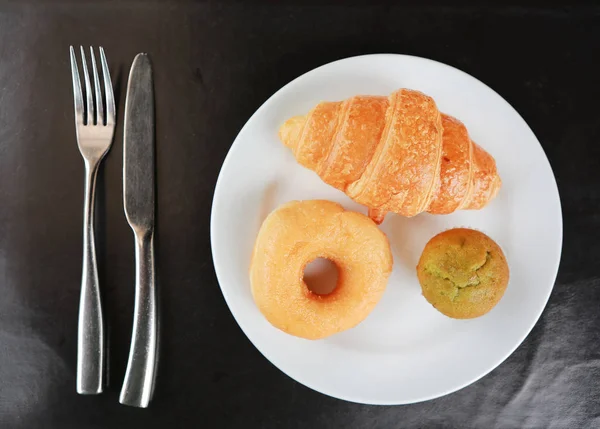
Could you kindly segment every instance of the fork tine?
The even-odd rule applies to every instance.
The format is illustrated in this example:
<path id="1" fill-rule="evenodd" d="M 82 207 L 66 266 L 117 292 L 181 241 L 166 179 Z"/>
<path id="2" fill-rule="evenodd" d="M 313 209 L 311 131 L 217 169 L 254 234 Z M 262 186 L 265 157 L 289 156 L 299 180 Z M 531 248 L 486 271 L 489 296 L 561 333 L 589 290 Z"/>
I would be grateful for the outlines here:
<path id="1" fill-rule="evenodd" d="M 92 47 L 90 47 L 91 62 L 92 66 L 92 70 L 94 82 L 95 94 L 96 109 L 97 125 L 104 125 L 105 120 L 104 117 L 103 103 L 102 94 L 100 86 L 99 79 L 95 57 L 94 51 Z"/>
<path id="2" fill-rule="evenodd" d="M 77 65 L 76 56 L 73 47 L 74 46 L 70 46 L 70 55 L 71 63 L 72 79 L 74 95 L 74 107 L 75 113 L 76 123 L 84 123 L 84 111 L 81 84 Z"/>
<path id="3" fill-rule="evenodd" d="M 115 120 L 116 112 L 115 103 L 112 84 L 109 70 L 103 47 L 99 47 L 100 56 L 106 99 L 106 124 L 115 124 Z"/>
<path id="4" fill-rule="evenodd" d="M 86 93 L 87 108 L 87 112 L 86 125 L 93 125 L 95 121 L 93 106 L 93 99 L 90 81 L 87 64 L 86 62 L 84 50 L 82 46 L 80 46 L 81 55 L 82 59 L 82 65 L 84 74 Z"/>

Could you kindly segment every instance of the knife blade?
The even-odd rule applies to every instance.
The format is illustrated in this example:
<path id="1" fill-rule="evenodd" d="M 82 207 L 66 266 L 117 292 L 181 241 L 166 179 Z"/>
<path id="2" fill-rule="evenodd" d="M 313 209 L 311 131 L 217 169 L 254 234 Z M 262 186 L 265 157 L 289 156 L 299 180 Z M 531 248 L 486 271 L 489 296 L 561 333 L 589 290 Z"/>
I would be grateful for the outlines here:
<path id="1" fill-rule="evenodd" d="M 154 173 L 155 168 L 154 151 L 154 97 L 152 67 L 148 56 L 144 54 L 138 54 L 135 58 L 131 68 L 127 90 L 124 123 L 124 207 L 128 222 L 133 228 L 150 229 L 154 227 L 155 192 Z"/>
<path id="2" fill-rule="evenodd" d="M 146 408 L 152 397 L 156 372 L 158 349 L 158 317 L 155 275 L 154 246 L 155 196 L 155 122 L 153 76 L 151 63 L 147 54 L 137 54 L 131 67 L 127 89 L 124 123 L 124 164 L 123 168 L 124 206 L 126 217 L 134 233 L 135 243 L 136 274 L 134 316 L 131 347 L 124 381 L 119 400 L 122 404 Z"/>

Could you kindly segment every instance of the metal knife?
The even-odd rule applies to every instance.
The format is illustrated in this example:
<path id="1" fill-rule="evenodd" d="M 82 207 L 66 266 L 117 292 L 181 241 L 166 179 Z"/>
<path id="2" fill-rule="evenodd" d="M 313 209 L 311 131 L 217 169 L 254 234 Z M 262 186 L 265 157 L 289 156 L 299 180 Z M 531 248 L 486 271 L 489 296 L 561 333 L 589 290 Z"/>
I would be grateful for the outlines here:
<path id="1" fill-rule="evenodd" d="M 136 263 L 134 320 L 130 353 L 124 381 L 119 400 L 122 404 L 139 407 L 147 407 L 152 397 L 156 372 L 158 352 L 158 315 L 154 252 L 155 204 L 155 127 L 153 78 L 151 62 L 147 54 L 139 54 L 135 57 L 130 71 L 127 89 L 124 123 L 124 206 L 126 217 L 135 235 L 135 259 Z"/>

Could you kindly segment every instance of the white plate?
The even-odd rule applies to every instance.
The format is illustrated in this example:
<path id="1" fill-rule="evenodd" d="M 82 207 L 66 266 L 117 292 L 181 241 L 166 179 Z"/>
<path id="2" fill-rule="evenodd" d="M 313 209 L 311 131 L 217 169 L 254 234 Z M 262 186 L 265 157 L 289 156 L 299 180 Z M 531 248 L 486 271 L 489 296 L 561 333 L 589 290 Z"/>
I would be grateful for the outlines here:
<path id="1" fill-rule="evenodd" d="M 478 80 L 452 67 L 426 59 L 401 55 L 369 55 L 346 59 L 325 65 L 301 76 L 281 89 L 260 107 L 239 133 L 222 167 L 215 191 L 211 219 L 211 235 L 214 266 L 226 302 L 243 331 L 263 355 L 289 376 L 312 389 L 337 398 L 368 404 L 407 404 L 434 398 L 458 390 L 485 375 L 507 358 L 525 338 L 538 319 L 548 299 L 556 277 L 562 245 L 562 216 L 556 182 L 546 157 L 537 139 L 519 114 L 500 96 Z M 383 298 L 367 319 L 356 328 L 319 341 L 304 340 L 285 334 L 270 325 L 255 306 L 251 295 L 248 272 L 251 252 L 259 227 L 268 213 L 284 202 L 305 199 L 328 199 L 342 203 L 345 207 L 366 213 L 365 209 L 354 203 L 342 193 L 323 183 L 316 174 L 298 165 L 291 152 L 280 143 L 277 134 L 279 126 L 289 117 L 307 112 L 317 103 L 324 100 L 341 100 L 357 94 L 386 95 L 401 87 L 420 90 L 434 98 L 440 110 L 458 118 L 466 124 L 472 139 L 495 157 L 504 184 L 498 196 L 482 211 L 462 211 L 446 216 L 420 215 L 410 219 L 389 214 L 381 229 L 388 235 L 394 254 L 394 269 Z M 511 270 L 511 279 L 505 295 L 496 308 L 481 318 L 464 321 L 447 318 L 435 310 L 421 295 L 415 267 L 426 242 L 440 231 L 459 226 L 473 227 L 487 233 L 504 248 Z"/>

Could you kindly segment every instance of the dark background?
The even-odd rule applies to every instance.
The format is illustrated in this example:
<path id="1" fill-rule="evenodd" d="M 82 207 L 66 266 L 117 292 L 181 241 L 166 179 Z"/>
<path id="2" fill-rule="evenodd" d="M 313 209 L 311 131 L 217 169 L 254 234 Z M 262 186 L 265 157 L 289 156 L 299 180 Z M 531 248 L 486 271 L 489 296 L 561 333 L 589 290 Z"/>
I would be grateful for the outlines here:
<path id="1" fill-rule="evenodd" d="M 600 280 L 597 267 L 600 256 L 600 146 L 599 83 L 600 7 L 587 2 L 568 2 L 569 7 L 540 4 L 477 6 L 464 2 L 406 3 L 390 6 L 381 2 L 133 2 L 76 2 L 6 3 L 0 5 L 0 428 L 162 428 L 166 427 L 301 428 L 600 428 Z M 556 285 L 544 314 L 527 339 L 510 358 L 482 380 L 452 395 L 420 404 L 396 407 L 355 405 L 321 395 L 291 380 L 268 362 L 246 339 L 225 305 L 212 267 L 209 234 L 211 199 L 220 166 L 237 132 L 257 107 L 282 85 L 317 66 L 346 56 L 382 52 L 411 54 L 431 58 L 461 68 L 494 88 L 520 112 L 537 135 L 554 169 L 561 196 L 564 220 L 563 256 Z M 154 63 L 157 110 L 158 226 L 157 262 L 162 284 L 163 331 L 162 358 L 154 401 L 146 411 L 117 404 L 129 347 L 133 300 L 133 241 L 122 208 L 122 121 L 101 173 L 98 205 L 100 273 L 111 332 L 111 386 L 105 395 L 84 398 L 75 394 L 76 335 L 82 247 L 83 163 L 75 141 L 68 45 L 102 45 L 106 50 L 122 114 L 127 73 L 136 52 L 149 52 Z"/>

